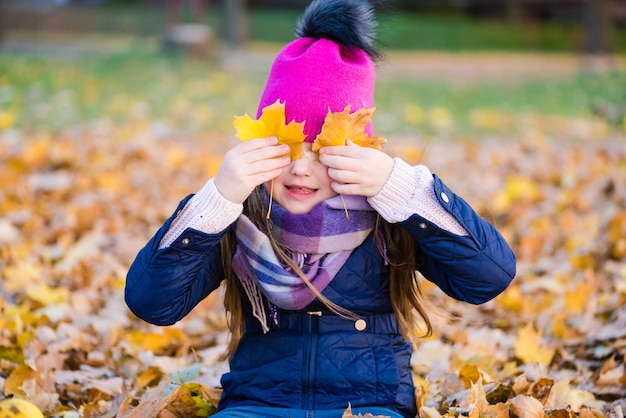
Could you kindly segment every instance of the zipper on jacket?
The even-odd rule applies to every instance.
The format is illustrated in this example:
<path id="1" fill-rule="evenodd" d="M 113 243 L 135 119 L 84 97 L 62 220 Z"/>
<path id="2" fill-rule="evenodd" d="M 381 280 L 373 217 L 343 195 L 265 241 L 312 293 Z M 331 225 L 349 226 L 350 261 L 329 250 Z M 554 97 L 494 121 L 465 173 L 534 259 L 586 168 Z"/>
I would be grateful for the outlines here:
<path id="1" fill-rule="evenodd" d="M 315 372 L 316 365 L 317 345 L 318 335 L 315 333 L 309 333 L 306 339 L 308 348 L 305 348 L 306 356 L 306 381 L 303 392 L 304 394 L 304 410 L 312 410 L 314 406 Z"/>
<path id="2" fill-rule="evenodd" d="M 315 375 L 317 353 L 318 331 L 318 320 L 322 313 L 316 311 L 306 313 L 308 314 L 301 317 L 301 330 L 305 333 L 303 353 L 303 376 L 302 383 L 303 393 L 302 408 L 306 410 L 312 410 L 314 405 Z"/>

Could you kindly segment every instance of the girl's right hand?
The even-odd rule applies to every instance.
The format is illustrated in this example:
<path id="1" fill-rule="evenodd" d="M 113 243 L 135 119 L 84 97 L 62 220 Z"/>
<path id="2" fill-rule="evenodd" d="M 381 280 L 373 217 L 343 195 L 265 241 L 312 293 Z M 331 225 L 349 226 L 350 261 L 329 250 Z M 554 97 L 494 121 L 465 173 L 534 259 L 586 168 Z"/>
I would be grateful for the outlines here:
<path id="1" fill-rule="evenodd" d="M 244 202 L 254 189 L 257 186 L 276 177 L 281 173 L 282 169 L 291 163 L 291 158 L 287 155 L 290 151 L 290 146 L 283 144 L 279 145 L 276 137 L 254 139 L 242 142 L 228 151 L 225 155 L 214 181 L 218 191 L 231 202 L 240 204 Z"/>

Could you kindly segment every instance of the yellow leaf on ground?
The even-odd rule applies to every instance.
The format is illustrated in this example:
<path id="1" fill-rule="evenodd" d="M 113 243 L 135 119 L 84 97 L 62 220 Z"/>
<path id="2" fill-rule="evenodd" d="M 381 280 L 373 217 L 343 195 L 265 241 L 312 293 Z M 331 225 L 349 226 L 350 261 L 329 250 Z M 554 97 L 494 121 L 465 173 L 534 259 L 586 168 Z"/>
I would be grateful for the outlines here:
<path id="1" fill-rule="evenodd" d="M 582 282 L 574 289 L 565 293 L 565 308 L 570 312 L 579 313 L 583 313 L 588 304 L 589 304 L 590 296 L 594 294 L 595 288 L 594 284 Z"/>
<path id="2" fill-rule="evenodd" d="M 459 376 L 460 380 L 464 383 L 466 388 L 468 389 L 472 387 L 472 385 L 479 381 L 479 380 L 485 383 L 491 383 L 492 379 L 488 374 L 475 365 L 471 364 L 465 364 L 459 372 Z"/>
<path id="3" fill-rule="evenodd" d="M 143 388 L 153 386 L 158 384 L 162 379 L 165 375 L 163 371 L 159 368 L 155 366 L 150 366 L 145 370 L 137 375 L 136 384 L 136 388 Z"/>
<path id="4" fill-rule="evenodd" d="M 554 355 L 555 349 L 547 347 L 542 341 L 541 336 L 535 329 L 532 323 L 528 323 L 525 327 L 519 330 L 514 347 L 516 357 L 517 357 L 525 363 L 538 363 L 544 365 L 549 365 Z"/>
<path id="5" fill-rule="evenodd" d="M 512 205 L 518 202 L 537 202 L 543 198 L 542 192 L 537 183 L 532 179 L 522 176 L 511 176 L 506 181 L 504 189 L 497 194 L 494 199 L 494 209 L 499 212 L 504 212 L 510 209 Z"/>
<path id="6" fill-rule="evenodd" d="M 17 398 L 11 398 L 0 401 L 0 417 L 5 418 L 43 418 L 44 416 L 37 406 L 26 400 Z"/>
<path id="7" fill-rule="evenodd" d="M 6 266 L 2 272 L 4 277 L 3 284 L 6 291 L 11 292 L 17 292 L 24 291 L 30 284 L 40 282 L 42 270 L 41 266 L 26 262 L 18 262 L 17 264 Z"/>
<path id="8" fill-rule="evenodd" d="M 36 379 L 38 373 L 29 367 L 25 365 L 20 365 L 15 368 L 7 378 L 5 384 L 4 390 L 4 394 L 9 395 L 20 396 L 24 396 L 25 394 L 22 388 L 25 382 L 27 381 Z"/>
<path id="9" fill-rule="evenodd" d="M 185 333 L 180 329 L 169 327 L 165 327 L 159 332 L 151 332 L 147 333 L 139 331 L 134 331 L 127 333 L 127 341 L 141 346 L 145 350 L 154 351 L 158 352 L 169 347 L 178 347 L 187 340 Z"/>
<path id="10" fill-rule="evenodd" d="M 502 307 L 508 310 L 517 313 L 521 313 L 524 307 L 523 301 L 524 297 L 522 290 L 518 284 L 513 284 L 506 289 L 496 300 Z"/>
<path id="11" fill-rule="evenodd" d="M 31 299 L 35 301 L 40 303 L 45 306 L 53 304 L 57 304 L 66 302 L 68 298 L 70 292 L 68 288 L 62 287 L 52 288 L 46 284 L 39 284 L 41 285 L 29 287 L 26 292 L 27 296 Z"/>

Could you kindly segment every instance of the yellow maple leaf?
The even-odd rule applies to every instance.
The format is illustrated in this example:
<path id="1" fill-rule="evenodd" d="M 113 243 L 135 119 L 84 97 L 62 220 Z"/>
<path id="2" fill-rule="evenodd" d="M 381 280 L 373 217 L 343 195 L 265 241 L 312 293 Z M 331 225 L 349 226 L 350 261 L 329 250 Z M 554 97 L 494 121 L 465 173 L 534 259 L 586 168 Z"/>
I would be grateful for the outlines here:
<path id="1" fill-rule="evenodd" d="M 480 380 L 485 383 L 491 383 L 493 380 L 487 373 L 475 365 L 471 364 L 465 364 L 459 372 L 459 378 L 464 384 L 466 389 L 470 389 L 474 384 Z"/>
<path id="2" fill-rule="evenodd" d="M 145 370 L 137 374 L 136 382 L 135 385 L 137 389 L 153 386 L 155 386 L 162 380 L 165 375 L 163 371 L 158 367 L 154 366 L 150 366 Z"/>
<path id="3" fill-rule="evenodd" d="M 575 313 L 584 313 L 589 304 L 590 295 L 593 295 L 595 290 L 595 286 L 589 283 L 583 282 L 576 286 L 573 290 L 569 290 L 565 292 L 564 299 L 564 308 L 569 311 Z"/>
<path id="4" fill-rule="evenodd" d="M 133 344 L 140 345 L 142 349 L 152 351 L 160 351 L 172 346 L 178 346 L 187 339 L 185 333 L 180 329 L 168 327 L 164 327 L 160 332 L 151 332 L 147 333 L 137 330 L 127 333 L 126 340 Z"/>
<path id="5" fill-rule="evenodd" d="M 549 365 L 555 353 L 555 349 L 548 347 L 542 342 L 541 335 L 535 329 L 532 323 L 528 323 L 525 327 L 519 330 L 514 347 L 516 357 L 520 359 L 527 364 L 535 362 L 544 365 Z"/>
<path id="6" fill-rule="evenodd" d="M 370 122 L 373 114 L 377 108 L 362 108 L 353 113 L 350 113 L 351 106 L 347 105 L 342 112 L 333 112 L 329 111 L 325 118 L 321 131 L 317 136 L 313 143 L 312 150 L 316 152 L 324 146 L 340 146 L 345 145 L 347 140 L 349 139 L 359 146 L 368 147 L 382 150 L 386 139 L 381 137 L 370 136 L 365 132 L 365 128 Z"/>
<path id="7" fill-rule="evenodd" d="M 45 283 L 34 286 L 29 286 L 26 290 L 26 295 L 31 299 L 40 303 L 45 306 L 53 304 L 58 304 L 65 303 L 68 299 L 70 291 L 67 287 L 51 287 Z"/>
<path id="8" fill-rule="evenodd" d="M 44 416 L 37 406 L 27 400 L 18 398 L 11 398 L 0 401 L 0 416 L 10 418 L 43 418 Z"/>
<path id="9" fill-rule="evenodd" d="M 5 386 L 3 392 L 7 395 L 13 395 L 18 397 L 27 395 L 26 391 L 24 390 L 26 381 L 33 381 L 37 379 L 37 372 L 26 365 L 22 364 L 17 366 L 6 379 Z"/>
<path id="10" fill-rule="evenodd" d="M 303 131 L 304 123 L 292 121 L 287 124 L 285 122 L 285 105 L 278 100 L 276 102 L 262 109 L 261 117 L 257 120 L 252 119 L 247 113 L 242 116 L 235 116 L 233 124 L 236 131 L 236 137 L 243 141 L 250 140 L 256 138 L 263 138 L 273 136 L 277 137 L 279 144 L 285 144 L 290 146 L 290 156 L 292 160 L 299 159 L 302 155 L 302 144 L 306 136 Z"/>

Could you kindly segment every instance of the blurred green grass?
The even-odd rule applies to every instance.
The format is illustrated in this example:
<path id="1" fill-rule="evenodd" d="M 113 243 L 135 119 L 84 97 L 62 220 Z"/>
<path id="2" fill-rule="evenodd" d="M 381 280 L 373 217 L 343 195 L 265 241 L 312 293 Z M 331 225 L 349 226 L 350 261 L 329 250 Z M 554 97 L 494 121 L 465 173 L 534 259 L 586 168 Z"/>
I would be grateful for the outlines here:
<path id="1" fill-rule="evenodd" d="M 269 68 L 262 67 L 227 70 L 218 65 L 160 53 L 157 48 L 133 47 L 127 50 L 70 58 L 51 55 L 0 53 L 0 112 L 13 121 L 10 126 L 31 132 L 42 130 L 57 132 L 86 124 L 101 123 L 121 124 L 139 122 L 155 124 L 180 133 L 232 132 L 232 114 L 254 113 Z M 549 117 L 575 119 L 593 119 L 593 102 L 625 103 L 626 73 L 618 72 L 591 73 L 580 71 L 567 76 L 535 77 L 498 81 L 483 78 L 462 84 L 445 78 L 427 78 L 404 75 L 380 76 L 377 84 L 375 101 L 379 110 L 374 118 L 379 134 L 388 135 L 416 133 L 454 136 L 494 134 L 513 134 L 521 129 L 524 117 Z"/>
<path id="2" fill-rule="evenodd" d="M 582 26 L 569 22 L 556 22 L 511 24 L 505 20 L 471 19 L 463 15 L 451 13 L 417 13 L 396 12 L 381 14 L 377 30 L 380 42 L 385 48 L 402 50 L 441 51 L 461 52 L 466 51 L 487 51 L 491 50 L 514 51 L 572 52 L 581 49 L 582 40 L 584 36 Z M 293 25 L 300 13 L 294 11 L 264 9 L 257 9 L 250 15 L 251 35 L 254 40 L 285 43 L 293 39 Z M 615 29 L 613 38 L 615 51 L 626 51 L 626 28 Z M 219 25 L 219 21 L 212 22 Z"/>

